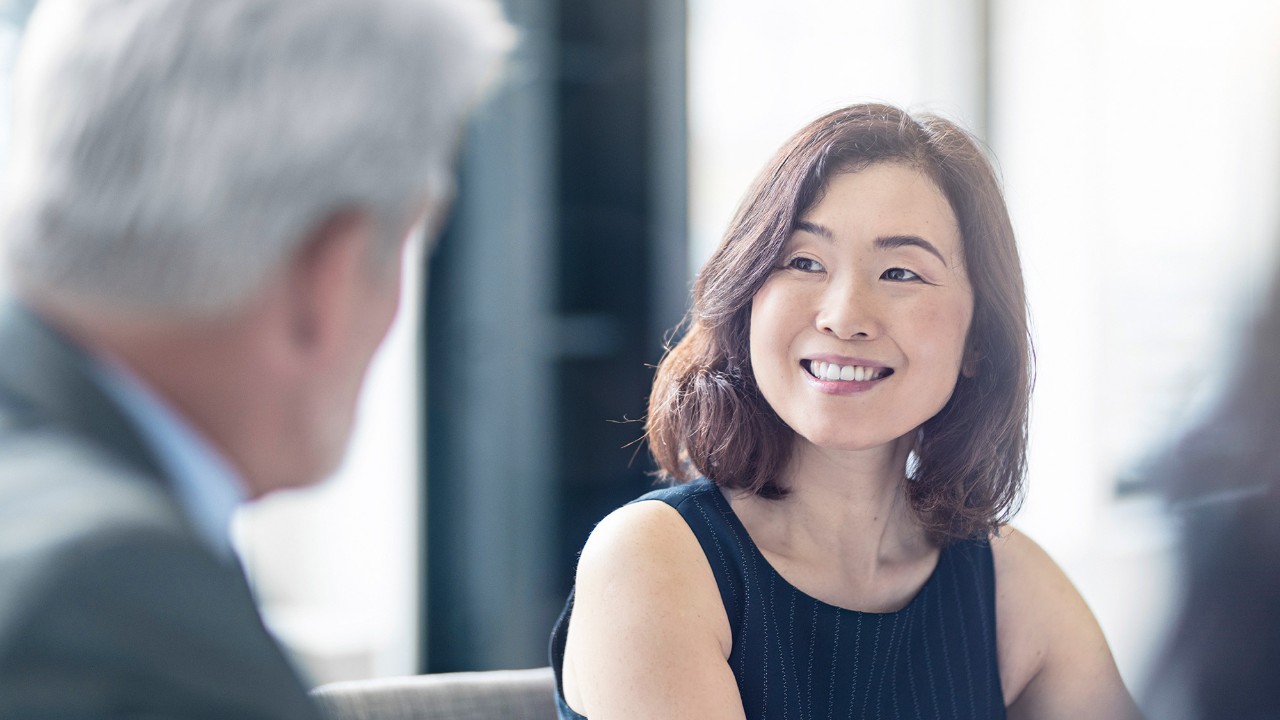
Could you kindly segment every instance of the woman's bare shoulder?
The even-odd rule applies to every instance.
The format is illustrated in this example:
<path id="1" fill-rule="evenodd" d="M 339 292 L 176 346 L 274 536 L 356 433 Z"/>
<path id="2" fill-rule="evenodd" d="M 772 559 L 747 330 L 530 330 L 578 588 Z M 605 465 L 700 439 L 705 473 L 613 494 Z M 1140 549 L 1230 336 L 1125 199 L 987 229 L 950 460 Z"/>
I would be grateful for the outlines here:
<path id="1" fill-rule="evenodd" d="M 675 509 L 661 501 L 643 501 L 624 506 L 603 519 L 589 537 L 579 561 L 575 604 L 569 627 L 563 677 L 566 702 L 587 716 L 629 714 L 636 717 L 740 718 L 742 712 L 735 681 L 727 662 L 732 643 L 729 623 L 711 567 L 690 527 Z"/>
<path id="2" fill-rule="evenodd" d="M 670 570 L 670 565 L 694 565 L 700 550 L 696 539 L 688 525 L 675 508 L 662 501 L 653 500 L 630 503 L 615 510 L 599 522 L 590 535 L 582 551 L 578 567 L 578 582 L 592 580 L 597 573 L 610 577 L 618 573 L 639 574 L 644 575 L 653 569 Z"/>
<path id="3" fill-rule="evenodd" d="M 1011 717 L 1071 717 L 1128 718 L 1136 717 L 1136 709 L 1123 685 L 1104 635 L 1087 603 L 1060 567 L 1035 541 L 1014 527 L 1004 526 L 991 540 L 996 576 L 997 638 L 1001 678 Z"/>
<path id="4" fill-rule="evenodd" d="M 1051 557 L 1030 537 L 1011 526 L 1005 526 L 990 539 L 995 569 L 998 643 L 1002 678 L 1007 700 L 1015 699 L 1044 666 L 1058 627 L 1076 625 L 1080 610 L 1088 611 L 1077 591 Z"/>
<path id="5" fill-rule="evenodd" d="M 1030 595 L 1043 599 L 1053 600 L 1055 595 L 1060 602 L 1065 591 L 1075 594 L 1074 588 L 1059 567 L 1043 548 L 1023 532 L 1009 525 L 1001 526 L 999 533 L 990 535 L 990 543 L 992 548 L 998 591 L 1008 592 L 1019 598 Z"/>
<path id="6" fill-rule="evenodd" d="M 582 610 L 604 612 L 615 618 L 624 613 L 636 622 L 652 628 L 671 627 L 681 632 L 701 632 L 714 637 L 727 659 L 731 647 L 731 634 L 714 575 L 708 560 L 691 528 L 675 508 L 661 501 L 640 501 L 621 507 L 602 520 L 593 531 L 582 551 L 577 570 L 575 616 Z"/>

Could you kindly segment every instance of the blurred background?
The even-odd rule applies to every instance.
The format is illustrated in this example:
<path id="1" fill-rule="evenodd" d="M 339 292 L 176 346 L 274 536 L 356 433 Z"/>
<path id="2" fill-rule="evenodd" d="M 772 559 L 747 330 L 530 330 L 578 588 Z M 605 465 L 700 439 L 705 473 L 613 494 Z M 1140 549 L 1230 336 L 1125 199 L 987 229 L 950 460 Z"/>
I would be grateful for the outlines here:
<path id="1" fill-rule="evenodd" d="M 825 111 L 856 101 L 877 100 L 953 117 L 982 138 L 999 162 L 1024 262 L 1039 364 L 1033 411 L 1029 493 L 1016 523 L 1056 557 L 1096 611 L 1130 687 L 1140 689 L 1163 622 L 1177 603 L 1175 528 L 1143 467 L 1219 385 L 1273 260 L 1280 196 L 1280 3 L 1267 0 L 801 0 L 505 0 L 523 36 L 508 80 L 474 124 L 460 163 L 461 191 L 455 212 L 420 283 L 407 283 L 401 314 L 372 371 L 351 453 L 338 476 L 318 488 L 271 497 L 239 515 L 235 536 L 271 626 L 318 682 L 413 673 L 546 665 L 546 638 L 570 586 L 576 554 L 597 519 L 650 487 L 652 465 L 639 438 L 649 384 L 666 335 L 684 313 L 690 281 L 715 244 L 756 172 L 789 135 Z M 33 0 L 0 0 L 0 102 L 7 108 L 12 56 Z"/>

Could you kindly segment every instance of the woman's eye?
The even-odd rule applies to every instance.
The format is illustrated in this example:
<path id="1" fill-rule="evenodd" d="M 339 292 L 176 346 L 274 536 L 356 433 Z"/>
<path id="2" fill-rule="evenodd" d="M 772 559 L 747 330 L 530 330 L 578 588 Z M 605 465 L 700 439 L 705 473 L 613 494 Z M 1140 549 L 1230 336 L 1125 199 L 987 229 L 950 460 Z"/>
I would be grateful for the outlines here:
<path id="1" fill-rule="evenodd" d="M 905 282 L 921 280 L 920 276 L 913 272 L 904 268 L 890 268 L 881 275 L 882 279 L 898 282 Z"/>
<path id="2" fill-rule="evenodd" d="M 815 259 L 801 256 L 793 258 L 785 265 L 789 269 L 793 269 L 808 273 L 822 272 L 825 268 Z"/>

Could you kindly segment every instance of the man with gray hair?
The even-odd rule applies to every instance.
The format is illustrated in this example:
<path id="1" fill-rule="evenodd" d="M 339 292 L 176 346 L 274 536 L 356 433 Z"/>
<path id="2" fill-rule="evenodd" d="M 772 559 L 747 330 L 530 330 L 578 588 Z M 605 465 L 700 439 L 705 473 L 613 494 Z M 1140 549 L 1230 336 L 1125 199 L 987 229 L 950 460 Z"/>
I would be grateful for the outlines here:
<path id="1" fill-rule="evenodd" d="M 315 482 L 333 470 L 345 449 L 364 372 L 396 313 L 403 253 L 414 227 L 438 227 L 452 194 L 451 162 L 464 121 L 495 74 L 514 37 L 493 0 L 40 0 L 17 65 L 13 144 L 0 211 L 0 249 L 11 297 L 0 312 L 0 717 L 119 717 L 308 718 L 316 714 L 293 667 L 264 629 L 227 537 L 230 515 L 239 502 Z"/>

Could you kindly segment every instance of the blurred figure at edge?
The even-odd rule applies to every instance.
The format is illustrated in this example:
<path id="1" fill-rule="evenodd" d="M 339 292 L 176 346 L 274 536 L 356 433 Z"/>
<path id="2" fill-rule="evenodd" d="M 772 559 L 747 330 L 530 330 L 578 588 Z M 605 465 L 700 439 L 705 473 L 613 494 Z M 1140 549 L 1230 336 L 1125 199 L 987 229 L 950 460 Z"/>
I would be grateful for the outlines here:
<path id="1" fill-rule="evenodd" d="M 403 255 L 413 227 L 437 228 L 452 196 L 451 164 L 463 125 L 514 40 L 493 0 L 43 0 L 34 12 L 17 65 L 14 137 L 0 212 L 0 248 L 11 296 L 0 311 L 0 718 L 140 717 L 315 718 L 303 681 L 263 626 L 228 538 L 228 523 L 235 506 L 281 489 L 313 484 L 334 470 L 345 449 L 363 376 L 397 311 Z"/>
<path id="2" fill-rule="evenodd" d="M 1224 391 L 1207 413 L 1167 451 L 1151 473 L 1153 483 L 1165 487 L 1183 521 L 1183 603 L 1154 671 L 1145 706 L 1150 717 L 1162 720 L 1254 720 L 1280 718 L 1280 274 L 1274 274 L 1268 303 L 1258 313 Z"/>

